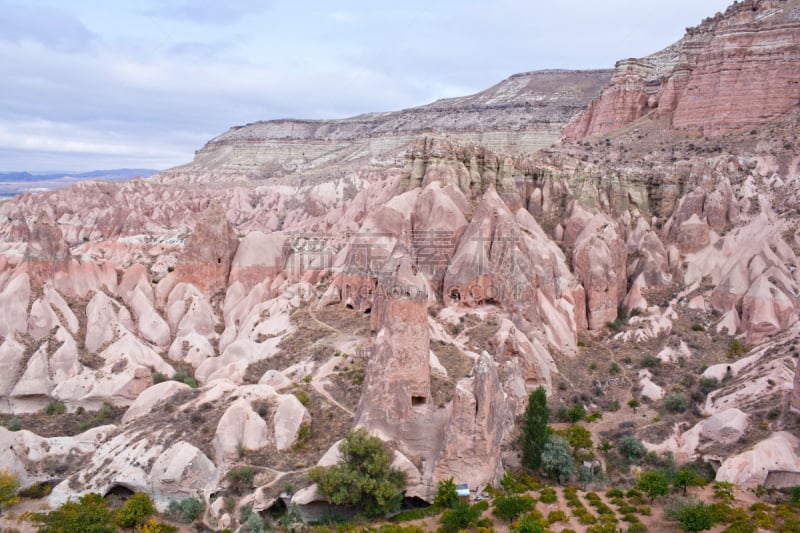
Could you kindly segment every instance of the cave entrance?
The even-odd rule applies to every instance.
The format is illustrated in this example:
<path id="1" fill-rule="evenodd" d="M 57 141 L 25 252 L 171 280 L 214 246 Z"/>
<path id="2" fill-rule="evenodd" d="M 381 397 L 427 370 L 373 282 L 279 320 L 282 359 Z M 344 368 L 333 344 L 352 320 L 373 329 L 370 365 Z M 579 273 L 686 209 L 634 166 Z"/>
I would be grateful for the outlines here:
<path id="1" fill-rule="evenodd" d="M 412 407 L 415 406 L 425 405 L 427 400 L 427 398 L 423 396 L 412 396 L 411 399 Z"/>

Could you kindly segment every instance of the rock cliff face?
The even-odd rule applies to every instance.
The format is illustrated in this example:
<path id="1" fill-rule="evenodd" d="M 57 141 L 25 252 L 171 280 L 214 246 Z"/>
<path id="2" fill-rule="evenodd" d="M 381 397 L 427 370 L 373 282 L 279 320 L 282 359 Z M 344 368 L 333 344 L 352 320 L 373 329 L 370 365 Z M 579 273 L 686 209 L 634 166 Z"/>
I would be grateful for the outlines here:
<path id="1" fill-rule="evenodd" d="M 267 180 L 327 168 L 327 178 L 333 168 L 361 164 L 374 158 L 392 160 L 402 157 L 403 150 L 423 135 L 436 134 L 479 144 L 495 151 L 523 153 L 547 146 L 558 140 L 561 128 L 593 98 L 609 80 L 609 70 L 581 71 L 548 70 L 518 74 L 484 91 L 470 96 L 441 100 L 425 106 L 387 113 L 374 113 L 346 119 L 322 121 L 302 120 L 275 120 L 236 127 L 213 139 L 197 153 L 194 162 L 159 174 L 155 179 L 166 183 L 189 182 L 204 183 Z"/>
<path id="2" fill-rule="evenodd" d="M 654 450 L 725 464 L 720 479 L 765 484 L 772 445 L 780 447 L 780 479 L 791 479 L 794 440 L 779 432 L 789 427 L 784 397 L 800 410 L 795 343 L 800 331 L 800 236 L 796 209 L 800 201 L 800 158 L 793 140 L 800 114 L 771 111 L 753 95 L 762 115 L 709 113 L 707 137 L 676 123 L 693 87 L 717 86 L 708 63 L 715 57 L 727 71 L 740 64 L 743 80 L 791 56 L 793 2 L 742 3 L 702 25 L 675 47 L 621 72 L 588 111 L 593 135 L 622 126 L 606 136 L 529 153 L 555 124 L 562 124 L 608 73 L 543 72 L 516 76 L 480 94 L 407 111 L 326 122 L 278 121 L 237 128 L 210 142 L 193 163 L 149 180 L 113 184 L 85 183 L 60 191 L 20 196 L 0 204 L 0 423 L 23 423 L 23 432 L 0 431 L 0 460 L 28 483 L 58 479 L 51 504 L 91 489 L 106 493 L 118 485 L 155 494 L 158 505 L 191 494 L 207 499 L 209 526 L 228 527 L 235 521 L 225 510 L 226 473 L 238 463 L 259 466 L 253 489 L 238 502 L 266 510 L 286 480 L 304 486 L 308 467 L 337 461 L 336 445 L 347 429 L 361 425 L 390 443 L 409 483 L 406 495 L 431 500 L 439 480 L 454 477 L 477 491 L 517 463 L 514 426 L 533 389 L 544 386 L 554 407 L 561 402 L 599 412 L 637 396 L 659 408 L 667 392 L 681 386 L 696 408 L 661 425 L 633 426 Z M 65 404 L 71 437 L 61 438 L 40 411 L 54 400 Z M 629 371 L 649 356 L 665 371 Z M 308 486 L 294 500 L 308 506 L 321 497 Z M 109 423 L 80 433 L 100 409 Z M 742 50 L 745 29 L 750 27 L 753 49 Z M 698 390 L 692 383 L 718 383 L 717 391 Z M 777 58 L 766 42 L 781 34 Z M 759 445 L 765 426 L 777 436 Z M 718 41 L 725 36 L 739 43 L 730 49 Z M 657 112 L 640 121 L 642 105 Z M 788 67 L 777 78 L 800 76 Z M 679 72 L 693 81 L 678 85 Z M 748 130 L 721 133 L 748 123 Z"/>
<path id="3" fill-rule="evenodd" d="M 639 59 L 628 59 L 618 62 L 609 84 L 587 109 L 576 116 L 564 130 L 564 138 L 572 140 L 608 133 L 649 114 L 656 116 L 669 115 L 673 127 L 698 131 L 706 135 L 715 136 L 738 129 L 761 125 L 786 115 L 798 107 L 800 100 L 800 87 L 797 82 L 800 72 L 800 22 L 797 9 L 800 4 L 794 0 L 747 0 L 734 4 L 723 14 L 719 14 L 688 30 L 684 38 L 675 44 L 653 55 Z"/>

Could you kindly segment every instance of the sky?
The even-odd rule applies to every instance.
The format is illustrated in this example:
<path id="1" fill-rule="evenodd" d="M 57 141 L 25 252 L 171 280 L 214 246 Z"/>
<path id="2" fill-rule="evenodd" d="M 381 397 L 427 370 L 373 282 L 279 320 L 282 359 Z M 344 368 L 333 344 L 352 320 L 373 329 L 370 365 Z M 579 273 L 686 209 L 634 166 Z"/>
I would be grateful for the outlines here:
<path id="1" fill-rule="evenodd" d="M 91 170 L 113 168 L 166 168 L 191 161 L 195 150 L 230 127 L 275 118 L 339 118 L 374 111 L 391 111 L 424 104 L 442 98 L 476 93 L 518 72 L 550 68 L 611 68 L 618 59 L 648 55 L 678 40 L 687 28 L 724 9 L 732 0 L 672 0 L 663 3 L 638 0 L 457 0 L 384 2 L 373 0 L 138 0 L 130 3 L 99 0 L 0 0 L 0 171 Z"/>

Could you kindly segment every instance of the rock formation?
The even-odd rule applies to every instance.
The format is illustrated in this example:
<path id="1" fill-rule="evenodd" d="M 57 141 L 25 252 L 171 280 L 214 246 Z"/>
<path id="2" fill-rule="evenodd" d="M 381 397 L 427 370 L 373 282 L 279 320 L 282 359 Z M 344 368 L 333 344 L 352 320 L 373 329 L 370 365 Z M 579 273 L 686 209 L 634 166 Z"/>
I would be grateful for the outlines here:
<path id="1" fill-rule="evenodd" d="M 800 55 L 800 42 L 795 2 L 783 0 L 746 0 L 734 4 L 723 14 L 704 20 L 700 25 L 688 29 L 683 39 L 663 50 L 645 58 L 619 61 L 609 84 L 587 109 L 576 116 L 564 130 L 564 138 L 572 140 L 608 133 L 647 115 L 670 116 L 671 123 L 675 128 L 696 130 L 712 137 L 738 129 L 757 126 L 785 116 L 799 105 L 800 89 L 795 82 L 800 75 L 797 59 Z"/>

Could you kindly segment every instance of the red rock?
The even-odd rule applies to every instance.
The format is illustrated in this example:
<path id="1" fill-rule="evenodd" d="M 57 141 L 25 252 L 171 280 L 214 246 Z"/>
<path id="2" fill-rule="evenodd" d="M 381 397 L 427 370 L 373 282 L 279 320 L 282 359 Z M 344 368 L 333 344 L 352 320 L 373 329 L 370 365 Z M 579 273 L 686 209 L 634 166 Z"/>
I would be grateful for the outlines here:
<path id="1" fill-rule="evenodd" d="M 175 270 L 176 276 L 180 282 L 192 283 L 205 293 L 210 294 L 226 288 L 231 265 L 238 246 L 238 239 L 235 232 L 226 217 L 225 212 L 219 204 L 214 204 L 204 211 L 204 212 L 186 243 Z"/>
<path id="2" fill-rule="evenodd" d="M 696 27 L 688 29 L 686 35 L 674 45 L 645 58 L 619 61 L 609 84 L 584 112 L 577 115 L 563 131 L 563 138 L 571 140 L 608 133 L 650 113 L 661 116 L 670 114 L 674 128 L 695 130 L 709 136 L 724 134 L 733 130 L 761 125 L 785 115 L 798 107 L 800 93 L 800 25 L 795 16 L 796 2 L 783 0 L 749 0 L 733 4 L 722 16 L 706 20 Z"/>

